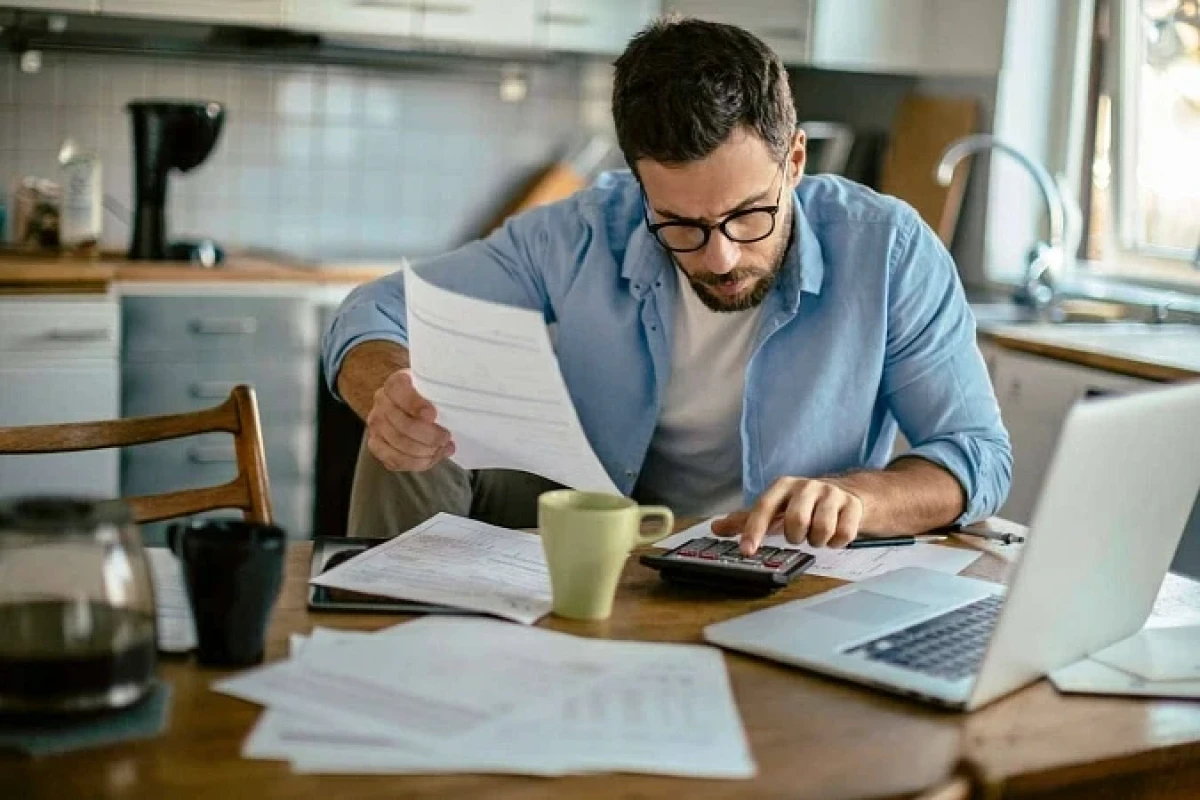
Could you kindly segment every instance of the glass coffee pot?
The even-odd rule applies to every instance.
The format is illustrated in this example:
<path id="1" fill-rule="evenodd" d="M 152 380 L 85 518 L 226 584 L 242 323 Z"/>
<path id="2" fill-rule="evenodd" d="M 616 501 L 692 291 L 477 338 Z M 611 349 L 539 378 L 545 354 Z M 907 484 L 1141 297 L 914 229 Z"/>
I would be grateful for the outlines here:
<path id="1" fill-rule="evenodd" d="M 32 497 L 0 501 L 0 713 L 64 713 L 121 708 L 139 700 L 153 685 L 156 667 L 156 630 L 155 603 L 147 556 L 127 507 L 120 502 L 58 497 Z"/>

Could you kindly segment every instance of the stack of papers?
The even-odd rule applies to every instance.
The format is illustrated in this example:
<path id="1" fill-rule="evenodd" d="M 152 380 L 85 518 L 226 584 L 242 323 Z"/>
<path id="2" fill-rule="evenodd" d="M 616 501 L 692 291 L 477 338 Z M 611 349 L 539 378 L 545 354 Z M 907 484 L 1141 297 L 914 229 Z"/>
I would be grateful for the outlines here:
<path id="1" fill-rule="evenodd" d="M 550 612 L 552 601 L 549 574 L 538 535 L 491 525 L 442 512 L 408 532 L 352 558 L 310 580 L 312 584 L 373 595 L 438 604 L 496 616 L 529 625 Z"/>
<path id="2" fill-rule="evenodd" d="M 292 658 L 214 684 L 214 690 L 269 707 L 242 748 L 244 757 L 290 761 L 295 771 L 311 773 L 513 773 L 550 776 L 592 772 L 619 771 L 716 778 L 748 778 L 756 774 L 720 651 L 704 646 L 594 640 L 482 618 L 428 617 L 372 634 L 315 630 L 309 639 L 295 638 Z"/>
<path id="3" fill-rule="evenodd" d="M 789 543 L 781 533 L 764 538 L 764 546 L 802 550 L 813 555 L 816 561 L 805 574 L 851 581 L 860 581 L 906 567 L 919 567 L 949 574 L 958 574 L 983 554 L 977 550 L 947 547 L 926 543 L 902 546 L 853 549 L 814 548 L 806 544 L 796 545 Z M 711 529 L 712 518 L 655 543 L 656 548 L 671 549 L 696 538 L 714 536 Z"/>
<path id="4" fill-rule="evenodd" d="M 195 624 L 185 586 L 180 563 L 172 551 L 161 547 L 148 547 L 146 551 L 151 573 L 156 606 L 158 649 L 163 652 L 182 653 L 192 650 L 197 644 Z"/>

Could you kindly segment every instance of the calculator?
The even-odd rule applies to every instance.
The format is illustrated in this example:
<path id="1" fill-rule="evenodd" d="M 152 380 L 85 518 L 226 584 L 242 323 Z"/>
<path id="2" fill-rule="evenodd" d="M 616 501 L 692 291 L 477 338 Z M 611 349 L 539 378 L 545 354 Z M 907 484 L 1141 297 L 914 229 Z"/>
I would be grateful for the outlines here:
<path id="1" fill-rule="evenodd" d="M 733 593 L 765 594 L 784 587 L 814 563 L 814 556 L 799 550 L 762 546 L 752 557 L 740 554 L 737 538 L 726 539 L 705 537 L 692 540 L 662 554 L 642 555 L 639 562 L 659 571 L 662 578 L 667 581 Z"/>

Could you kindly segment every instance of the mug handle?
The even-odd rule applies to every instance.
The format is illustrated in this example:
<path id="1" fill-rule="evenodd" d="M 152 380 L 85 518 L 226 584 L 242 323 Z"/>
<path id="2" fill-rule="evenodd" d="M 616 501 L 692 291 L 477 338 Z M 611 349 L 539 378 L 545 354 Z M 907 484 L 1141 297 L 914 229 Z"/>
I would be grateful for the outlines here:
<path id="1" fill-rule="evenodd" d="M 634 543 L 638 545 L 650 545 L 669 535 L 673 531 L 675 518 L 673 512 L 665 506 L 640 506 L 638 510 L 639 529 L 642 522 L 648 518 L 657 518 L 662 521 L 657 530 L 649 532 L 639 532 Z"/>

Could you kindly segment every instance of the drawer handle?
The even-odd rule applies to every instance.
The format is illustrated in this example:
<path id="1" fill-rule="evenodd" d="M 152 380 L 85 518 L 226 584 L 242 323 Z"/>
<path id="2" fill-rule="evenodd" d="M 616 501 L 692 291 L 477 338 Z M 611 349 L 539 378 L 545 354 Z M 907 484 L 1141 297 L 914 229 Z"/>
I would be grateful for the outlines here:
<path id="1" fill-rule="evenodd" d="M 1099 388 L 1100 387 L 1090 386 L 1085 390 L 1085 399 L 1089 400 L 1098 398 L 1113 397 L 1119 396 L 1123 393 L 1115 390 Z"/>
<path id="2" fill-rule="evenodd" d="M 209 318 L 192 320 L 189 327 L 193 333 L 205 335 L 247 335 L 254 334 L 257 329 L 257 320 L 252 317 L 243 317 L 241 318 Z"/>
<path id="3" fill-rule="evenodd" d="M 236 453 L 231 446 L 193 446 L 188 451 L 188 459 L 191 463 L 200 464 L 225 463 L 236 463 Z"/>
<path id="4" fill-rule="evenodd" d="M 353 5 L 359 8 L 368 8 L 403 11 L 404 10 L 412 10 L 418 6 L 416 0 L 354 0 Z"/>
<path id="5" fill-rule="evenodd" d="M 758 29 L 764 38 L 787 41 L 804 41 L 807 37 L 807 30 L 802 27 L 792 27 L 771 26 Z"/>
<path id="6" fill-rule="evenodd" d="M 591 24 L 591 18 L 587 15 L 576 13 L 547 11 L 542 16 L 542 22 L 549 24 L 583 27 Z"/>
<path id="7" fill-rule="evenodd" d="M 115 338 L 112 330 L 108 328 L 95 328 L 93 329 L 53 329 L 48 332 L 45 337 L 53 341 L 79 343 L 88 342 L 111 342 Z"/>
<path id="8" fill-rule="evenodd" d="M 422 5 L 422 10 L 426 13 L 453 15 L 461 15 L 471 13 L 473 9 L 471 3 L 437 2 L 430 2 L 427 0 Z"/>
<path id="9" fill-rule="evenodd" d="M 234 382 L 214 381 L 207 381 L 203 382 L 194 382 L 189 385 L 189 393 L 192 398 L 199 399 L 222 399 L 228 396 L 238 384 Z"/>

